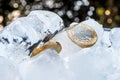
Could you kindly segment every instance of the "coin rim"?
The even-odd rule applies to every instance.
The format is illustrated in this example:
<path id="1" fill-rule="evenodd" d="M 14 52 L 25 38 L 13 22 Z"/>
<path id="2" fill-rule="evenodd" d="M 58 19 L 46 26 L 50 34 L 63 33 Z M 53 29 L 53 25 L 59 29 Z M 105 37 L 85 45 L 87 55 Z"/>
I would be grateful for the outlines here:
<path id="1" fill-rule="evenodd" d="M 96 33 L 94 29 L 89 26 L 89 25 L 81 23 L 77 23 L 79 24 L 70 25 L 70 26 L 67 30 L 68 36 L 72 41 L 73 42 L 79 46 L 83 48 L 90 47 L 94 45 L 98 39 L 97 33 Z M 75 27 L 79 27 L 77 26 L 81 27 L 86 28 L 90 31 L 92 35 L 92 39 L 88 41 L 83 41 L 79 40 L 76 36 L 75 38 L 73 31 Z"/>

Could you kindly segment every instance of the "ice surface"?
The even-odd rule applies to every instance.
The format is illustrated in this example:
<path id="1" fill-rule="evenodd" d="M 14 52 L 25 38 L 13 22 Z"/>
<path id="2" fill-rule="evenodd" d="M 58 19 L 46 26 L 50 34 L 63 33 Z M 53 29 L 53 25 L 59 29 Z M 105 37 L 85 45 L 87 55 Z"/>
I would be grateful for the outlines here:
<path id="1" fill-rule="evenodd" d="M 2 46 L 0 47 L 3 47 L 4 45 L 5 50 L 4 48 L 4 52 L 6 51 L 5 55 L 6 54 L 11 53 L 15 53 L 10 51 L 14 51 L 16 49 L 20 49 L 20 47 L 21 47 L 27 50 L 28 47 L 32 45 L 40 39 L 42 39 L 42 37 L 45 37 L 45 33 L 44 35 L 41 34 L 40 36 L 40 30 L 38 31 L 33 28 L 34 27 L 38 25 L 34 25 L 39 23 L 40 26 L 41 23 L 40 22 L 36 23 L 38 22 L 33 22 L 38 20 L 37 18 L 27 17 L 22 17 L 24 18 L 20 18 L 13 22 L 4 29 L 0 35 L 0 40 L 2 41 L 0 41 Z"/>
<path id="2" fill-rule="evenodd" d="M 111 44 L 111 49 L 110 47 L 112 54 L 113 52 L 113 58 L 114 56 L 113 60 L 114 58 L 114 68 L 115 68 L 114 72 L 110 75 L 109 74 L 108 80 L 119 80 L 120 78 L 120 41 L 119 43 L 120 39 L 120 34 L 119 36 L 120 32 L 120 28 L 114 28 L 112 29 L 111 30 L 109 36 Z"/>
<path id="3" fill-rule="evenodd" d="M 82 22 L 80 22 L 88 25 L 96 31 L 98 38 L 97 44 L 89 48 L 84 48 L 84 49 L 80 47 L 71 41 L 68 36 L 66 31 L 63 31 L 55 36 L 54 39 L 55 40 L 61 43 L 62 47 L 62 51 L 58 56 L 57 52 L 53 49 L 48 49 L 43 51 L 38 55 L 32 58 L 31 59 L 28 55 L 29 51 L 28 48 L 37 42 L 37 41 L 42 40 L 49 34 L 53 34 L 57 29 L 58 31 L 63 28 L 63 22 L 61 18 L 57 15 L 54 13 L 47 11 L 37 10 L 39 11 L 32 11 L 27 17 L 23 17 L 18 19 L 14 21 L 4 29 L 5 30 L 0 31 L 0 57 L 1 55 L 0 59 L 0 80 L 119 80 L 120 78 L 120 52 L 119 47 L 120 49 L 119 41 L 120 35 L 119 37 L 120 32 L 120 28 L 115 28 L 110 31 L 110 32 L 106 30 L 104 31 L 101 25 L 92 19 L 90 19 Z"/>
<path id="4" fill-rule="evenodd" d="M 119 34 L 120 29 L 119 28 L 115 28 L 111 30 L 109 29 L 104 29 L 104 34 L 102 38 L 101 36 L 101 40 L 99 40 L 98 44 L 93 46 L 93 47 L 83 49 L 78 52 L 74 54 L 69 57 L 65 58 L 65 60 L 67 63 L 70 70 L 74 73 L 75 77 L 75 79 L 73 80 L 119 80 L 120 78 L 120 56 L 119 52 L 120 54 L 119 45 L 119 38 L 120 38 L 118 34 Z"/>
<path id="5" fill-rule="evenodd" d="M 64 27 L 63 21 L 58 15 L 54 13 L 49 11 L 40 10 L 37 10 L 30 12 L 31 13 L 27 16 L 33 16 L 39 18 L 39 19 L 42 23 L 43 25 L 44 23 L 43 28 L 44 32 L 45 31 L 49 30 L 52 34 L 53 33 L 57 30 L 59 31 L 60 30 Z"/>
<path id="6" fill-rule="evenodd" d="M 110 41 L 109 34 L 111 30 L 111 29 L 108 28 L 104 28 L 104 34 L 101 40 L 101 44 L 104 46 L 109 47 L 111 47 L 111 42 Z"/>
<path id="7" fill-rule="evenodd" d="M 0 56 L 0 80 L 21 80 L 20 77 L 18 70 L 14 64 L 11 64 L 13 63 L 9 60 L 5 58 Z"/>
<path id="8" fill-rule="evenodd" d="M 112 44 L 112 47 L 115 49 L 120 49 L 120 28 L 113 28 L 112 30 L 111 28 L 110 35 L 110 40 Z"/>
<path id="9" fill-rule="evenodd" d="M 26 17 L 22 17 L 17 19 L 7 26 L 1 31 L 0 32 L 0 56 L 2 56 L 4 58 L 9 59 L 4 61 L 3 60 L 2 58 L 0 61 L 0 71 L 1 69 L 0 76 L 0 80 L 20 80 L 17 72 L 18 70 L 21 72 L 22 72 L 20 76 L 22 77 L 22 80 L 62 80 L 70 80 L 67 74 L 68 73 L 66 67 L 63 62 L 57 54 L 57 53 L 52 50 L 53 51 L 47 51 L 46 54 L 44 52 L 40 54 L 44 54 L 38 57 L 30 59 L 30 58 L 28 55 L 29 51 L 28 48 L 37 42 L 41 40 L 41 41 L 46 37 L 62 29 L 63 27 L 63 21 L 59 16 L 54 13 L 48 11 L 44 11 L 38 10 L 39 11 L 34 11 L 30 13 L 30 15 Z M 17 67 L 21 67 L 18 69 L 14 69 L 14 64 L 16 68 Z M 11 62 L 11 63 L 8 62 L 12 61 Z"/>
<path id="10" fill-rule="evenodd" d="M 42 52 L 38 55 L 34 57 L 29 60 L 25 61 L 21 64 L 20 65 L 20 70 L 19 68 L 22 78 L 22 80 L 74 80 L 70 77 L 73 77 L 68 75 L 71 73 L 68 73 L 68 71 L 65 65 L 64 64 L 64 63 L 60 57 L 58 56 L 56 51 L 52 49 L 47 49 L 49 50 L 46 50 Z"/>
<path id="11" fill-rule="evenodd" d="M 62 31 L 61 33 L 57 34 L 54 38 L 54 40 L 59 42 L 61 44 L 62 48 L 61 52 L 60 53 L 61 58 L 62 57 L 66 57 L 75 53 L 80 50 L 81 50 L 81 47 L 80 47 L 76 44 L 71 41 L 68 36 L 66 31 Z"/>
<path id="12" fill-rule="evenodd" d="M 23 17 L 19 18 L 14 21 L 9 25 L 4 28 L 0 33 L 0 45 L 1 51 L 0 56 L 8 57 L 13 54 L 15 54 L 17 57 L 16 53 L 17 54 L 20 56 L 20 52 L 19 51 L 23 52 L 21 54 L 23 53 L 28 55 L 29 53 L 29 52 L 28 48 L 33 45 L 39 41 L 41 41 L 47 36 L 50 34 L 53 34 L 57 29 L 58 31 L 63 28 L 63 20 L 56 14 L 52 12 L 48 11 L 36 10 L 38 11 L 32 11 L 29 16 L 25 17 Z"/>
<path id="13" fill-rule="evenodd" d="M 77 53 L 65 59 L 68 63 L 69 67 L 69 69 L 73 71 L 75 75 L 76 75 L 74 80 L 108 80 L 107 77 L 111 75 L 112 71 L 113 73 L 114 71 L 113 56 L 109 49 L 103 46 L 97 46 L 99 47 L 95 47 L 83 49 Z"/>
<path id="14" fill-rule="evenodd" d="M 82 49 L 82 48 L 73 42 L 72 41 L 68 36 L 66 31 L 64 31 L 60 33 L 55 36 L 54 39 L 55 40 L 59 42 L 60 42 L 60 43 L 62 46 L 62 51 L 60 52 L 60 56 L 65 57 L 67 57 L 71 55 L 76 53 Z M 101 25 L 94 20 L 92 19 L 88 19 L 90 20 L 86 20 L 80 23 L 82 23 L 88 25 L 95 30 L 98 36 L 98 41 L 97 41 L 99 44 L 99 40 L 102 38 L 104 31 L 102 25 Z M 76 23 L 72 23 L 71 25 L 78 24 Z"/>

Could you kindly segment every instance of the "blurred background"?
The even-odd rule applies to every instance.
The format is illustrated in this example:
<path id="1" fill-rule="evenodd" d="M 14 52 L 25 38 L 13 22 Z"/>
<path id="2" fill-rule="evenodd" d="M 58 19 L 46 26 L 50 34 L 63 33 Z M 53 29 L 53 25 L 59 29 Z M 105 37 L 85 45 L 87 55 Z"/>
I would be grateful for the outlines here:
<path id="1" fill-rule="evenodd" d="M 100 23 L 104 25 L 103 26 L 107 28 L 120 27 L 120 0 L 0 0 L 0 29 L 4 28 L 7 25 L 11 23 L 11 22 L 19 17 L 28 15 L 30 11 L 35 10 L 48 10 L 52 11 L 56 13 L 60 16 L 61 16 L 64 21 L 65 26 L 67 27 L 72 22 L 79 22 L 89 18 L 93 18 Z"/>

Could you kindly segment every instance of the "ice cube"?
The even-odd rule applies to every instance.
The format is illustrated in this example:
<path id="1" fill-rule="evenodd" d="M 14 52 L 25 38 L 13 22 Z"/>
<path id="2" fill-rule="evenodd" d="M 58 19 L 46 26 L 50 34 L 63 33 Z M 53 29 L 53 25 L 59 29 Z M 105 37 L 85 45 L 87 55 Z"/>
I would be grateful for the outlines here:
<path id="1" fill-rule="evenodd" d="M 120 48 L 120 44 L 119 39 L 120 41 L 120 34 L 119 36 L 120 32 L 120 28 L 113 28 L 112 30 L 111 28 L 110 35 L 110 40 L 113 48 L 117 50 L 119 50 Z"/>
<path id="2" fill-rule="evenodd" d="M 114 28 L 112 29 L 111 29 L 109 37 L 110 37 L 111 47 L 111 49 L 110 47 L 112 54 L 113 52 L 114 60 L 114 65 L 117 70 L 116 71 L 116 72 L 120 71 L 120 63 L 119 65 L 120 61 L 120 44 L 119 39 L 120 41 L 120 34 L 119 36 L 120 32 L 120 28 Z M 113 75 L 116 74 L 115 72 Z M 116 80 L 117 80 L 117 79 L 116 78 Z"/>
<path id="3" fill-rule="evenodd" d="M 14 21 L 4 29 L 0 35 L 1 38 L 4 38 L 8 40 L 8 44 L 15 44 L 19 45 L 23 42 L 27 43 L 23 46 L 29 46 L 33 44 L 38 41 L 38 40 L 43 38 L 45 37 L 45 33 L 43 34 L 39 32 L 41 32 L 40 29 L 44 28 L 40 25 L 42 25 L 41 22 L 39 22 L 37 18 L 31 17 L 24 17 L 20 18 Z M 39 26 L 39 29 L 36 29 L 33 27 L 37 26 L 35 27 Z"/>
<path id="4" fill-rule="evenodd" d="M 31 11 L 29 15 L 28 14 L 28 18 L 29 16 L 33 16 L 39 18 L 39 21 L 42 22 L 43 26 L 43 30 L 45 31 L 49 30 L 52 34 L 53 33 L 57 30 L 59 31 L 60 30 L 64 27 L 64 24 L 62 19 L 56 14 L 52 12 L 43 10 L 34 10 L 36 11 Z"/>
<path id="5" fill-rule="evenodd" d="M 0 80 L 21 80 L 19 72 L 16 66 L 9 60 L 3 57 L 0 57 Z"/>
<path id="6" fill-rule="evenodd" d="M 114 71 L 113 56 L 111 52 L 108 48 L 101 46 L 97 47 L 95 47 L 83 49 L 81 50 L 77 53 L 73 55 L 72 55 L 66 59 L 65 60 L 68 64 L 69 65 L 69 69 L 73 71 L 72 72 L 75 74 L 75 79 L 73 80 L 107 80 L 107 78 L 109 75 L 110 74 Z"/>
<path id="7" fill-rule="evenodd" d="M 117 42 L 119 38 L 117 34 L 119 33 L 119 29 L 117 29 L 116 28 L 111 30 L 111 32 L 110 32 L 110 29 L 108 30 L 108 29 L 104 29 L 105 31 L 103 37 L 101 37 L 101 41 L 99 41 L 99 45 L 84 49 L 80 50 L 79 52 L 72 55 L 69 57 L 68 58 L 65 58 L 65 61 L 68 62 L 68 65 L 69 65 L 69 69 L 72 70 L 75 74 L 76 75 L 76 79 L 75 80 L 119 80 L 120 66 L 119 64 L 120 63 L 120 54 L 119 54 L 119 49 L 118 48 L 120 47 L 117 44 L 120 45 L 118 44 L 119 42 Z M 112 47 L 114 47 L 114 48 L 112 48 L 110 47 L 111 46 L 111 42 L 112 42 L 112 45 L 114 45 Z M 109 33 L 110 33 L 110 40 L 109 40 Z M 116 34 L 117 36 L 115 36 Z M 101 42 L 103 43 L 101 44 Z M 114 48 L 116 48 L 115 50 Z M 111 42 L 110 41 L 111 40 Z"/>
<path id="8" fill-rule="evenodd" d="M 57 34 L 54 38 L 54 40 L 60 42 L 60 43 L 62 47 L 62 51 L 60 52 L 60 56 L 63 57 L 65 57 L 71 55 L 80 50 L 81 50 L 81 47 L 80 47 L 76 44 L 71 41 L 68 36 L 66 31 L 62 31 L 61 33 Z"/>
<path id="9" fill-rule="evenodd" d="M 54 39 L 55 40 L 59 42 L 60 42 L 60 43 L 62 46 L 62 51 L 60 52 L 60 56 L 65 57 L 67 57 L 68 56 L 76 53 L 82 49 L 84 49 L 79 45 L 77 44 L 73 41 L 72 41 L 68 35 L 67 31 L 64 31 L 60 33 L 55 36 Z M 86 20 L 82 22 L 81 23 L 87 25 L 95 31 L 98 37 L 98 39 L 97 43 L 99 43 L 100 40 L 103 35 L 104 31 L 102 25 L 99 24 L 99 23 L 92 19 L 88 19 L 90 20 Z M 75 30 L 77 31 L 74 30 L 73 32 L 76 38 L 77 36 L 77 39 L 82 39 L 85 40 L 83 39 L 90 40 L 91 40 L 92 37 L 90 37 L 96 34 L 92 34 L 88 29 L 85 29 L 86 27 L 82 29 L 82 27 L 80 27 Z M 79 23 L 73 23 L 69 26 L 77 26 Z M 85 42 L 80 42 L 84 44 L 83 45 L 87 43 L 84 43 L 89 41 L 83 41 Z M 95 37 L 94 39 L 94 44 L 95 42 Z M 90 47 L 93 45 L 89 46 Z M 81 34 L 82 32 L 82 36 Z"/>
<path id="10" fill-rule="evenodd" d="M 17 19 L 3 29 L 0 33 L 1 33 L 0 36 L 0 44 L 1 44 L 0 46 L 4 54 L 1 53 L 0 55 L 3 56 L 7 55 L 8 54 L 14 53 L 15 48 L 16 49 L 19 49 L 21 47 L 25 49 L 23 53 L 29 54 L 32 50 L 35 47 L 32 47 L 33 45 L 38 44 L 43 40 L 44 40 L 44 38 L 53 34 L 55 35 L 55 33 L 59 32 L 59 30 L 63 28 L 63 20 L 56 14 L 52 12 L 39 10 L 35 10 L 37 11 L 33 11 L 29 14 L 30 15 L 26 17 L 22 17 Z"/>
<path id="11" fill-rule="evenodd" d="M 111 47 L 111 43 L 109 38 L 109 34 L 111 30 L 112 29 L 106 28 L 104 28 L 104 34 L 101 40 L 101 45 L 108 47 L 108 48 Z"/>
<path id="12" fill-rule="evenodd" d="M 30 41 L 31 42 L 34 43 L 32 39 L 30 39 L 32 38 L 27 36 L 32 36 L 28 34 L 31 32 L 26 32 L 29 30 L 25 29 L 27 27 L 22 27 L 25 25 L 26 26 L 23 22 L 23 25 L 21 21 L 20 22 L 21 19 L 24 20 L 27 18 L 21 18 L 17 20 L 12 23 L 4 29 L 0 35 L 0 44 L 2 45 L 0 45 L 2 53 L 0 55 L 6 57 L 11 56 L 9 55 L 16 53 L 14 52 L 21 49 L 22 50 L 21 48 L 23 48 L 25 52 L 22 53 L 26 53 L 27 47 L 31 45 Z M 28 28 L 31 30 L 32 29 L 32 27 Z M 35 31 L 36 30 L 32 30 L 34 33 Z M 16 55 L 18 53 L 17 51 Z M 27 21 L 26 22 L 27 24 Z"/>
<path id="13" fill-rule="evenodd" d="M 111 49 L 105 46 L 104 47 L 105 43 L 108 43 L 108 45 L 110 41 L 109 40 L 109 36 L 108 31 L 106 34 L 106 31 L 103 37 L 100 33 L 98 34 L 102 36 L 99 36 L 98 35 L 98 39 L 100 38 L 97 43 L 98 44 L 96 44 L 92 47 L 81 49 L 79 52 L 75 53 L 72 55 L 65 58 L 64 59 L 67 63 L 70 70 L 74 73 L 75 77 L 75 79 L 73 80 L 107 80 L 111 79 L 112 80 L 111 76 L 117 74 L 117 72 L 120 70 L 116 70 L 118 69 L 114 67 L 117 66 L 118 66 L 120 59 L 119 61 L 116 55 L 115 56 L 112 50 L 111 52 Z M 108 38 L 106 42 L 104 40 L 103 43 L 104 43 L 102 46 L 101 41 L 106 37 Z M 101 29 L 102 34 L 103 33 L 103 29 Z M 115 76 L 113 79 L 114 80 Z M 117 77 L 118 79 L 118 76 Z"/>
<path id="14" fill-rule="evenodd" d="M 64 64 L 64 63 L 60 57 L 58 56 L 56 51 L 52 49 L 48 49 L 44 51 L 43 51 L 38 55 L 28 60 L 27 60 L 20 64 L 20 68 L 19 68 L 21 76 L 22 76 L 22 80 L 73 80 L 68 74 L 67 69 Z"/>

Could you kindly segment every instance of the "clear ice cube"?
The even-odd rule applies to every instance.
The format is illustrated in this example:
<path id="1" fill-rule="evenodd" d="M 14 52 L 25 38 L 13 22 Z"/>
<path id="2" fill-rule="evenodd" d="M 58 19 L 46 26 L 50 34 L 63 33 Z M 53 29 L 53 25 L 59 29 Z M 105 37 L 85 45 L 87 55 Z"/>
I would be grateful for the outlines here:
<path id="1" fill-rule="evenodd" d="M 112 47 L 111 46 L 110 37 L 109 39 L 109 34 L 111 30 L 112 29 L 106 28 L 104 28 L 104 34 L 101 40 L 101 45 L 106 46 L 108 48 Z"/>
<path id="2" fill-rule="evenodd" d="M 66 66 L 65 67 L 63 60 L 59 57 L 61 56 L 58 56 L 56 51 L 52 49 L 48 49 L 48 50 L 43 51 L 38 55 L 28 60 L 27 60 L 20 64 L 20 68 L 19 68 L 22 78 L 22 80 L 74 80 L 70 78 L 72 77 L 67 74 L 69 74 L 67 69 Z"/>
<path id="3" fill-rule="evenodd" d="M 0 56 L 0 80 L 21 80 L 21 79 L 18 69 L 10 60 Z"/>
<path id="4" fill-rule="evenodd" d="M 120 28 L 113 28 L 112 30 L 111 28 L 110 35 L 110 40 L 111 44 L 114 49 L 119 50 L 120 48 L 120 44 L 119 39 L 120 41 L 120 34 L 119 36 L 120 32 Z"/>
<path id="5" fill-rule="evenodd" d="M 2 53 L 0 53 L 0 55 L 6 57 L 11 55 L 15 53 L 16 56 L 16 53 L 20 53 L 18 52 L 14 52 L 15 49 L 20 50 L 20 49 L 23 50 L 21 54 L 23 53 L 28 54 L 30 53 L 30 50 L 29 50 L 31 46 L 32 46 L 36 43 L 40 41 L 44 40 L 44 38 L 51 34 L 56 33 L 54 32 L 63 28 L 63 20 L 56 14 L 52 12 L 48 11 L 36 10 L 37 11 L 33 11 L 29 14 L 30 15 L 26 17 L 22 17 L 17 19 L 3 29 L 0 33 L 1 33 L 0 36 L 0 44 L 1 44 L 0 46 Z"/>
<path id="6" fill-rule="evenodd" d="M 69 69 L 74 73 L 75 77 L 75 79 L 73 80 L 107 80 L 107 78 L 114 70 L 113 56 L 111 52 L 110 52 L 108 48 L 102 46 L 96 47 L 95 47 L 83 49 L 77 53 L 71 56 L 64 60 L 68 63 L 69 67 Z"/>
<path id="7" fill-rule="evenodd" d="M 34 11 L 30 12 L 31 13 L 27 16 L 30 17 L 28 16 L 33 16 L 39 18 L 39 21 L 42 22 L 44 31 L 45 31 L 49 30 L 52 34 L 53 33 L 57 30 L 59 31 L 60 30 L 64 27 L 64 24 L 62 19 L 56 14 L 52 12 L 43 10 L 38 10 Z"/>

